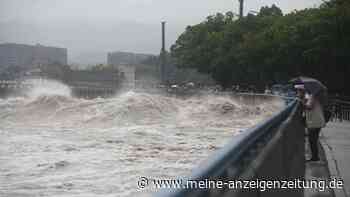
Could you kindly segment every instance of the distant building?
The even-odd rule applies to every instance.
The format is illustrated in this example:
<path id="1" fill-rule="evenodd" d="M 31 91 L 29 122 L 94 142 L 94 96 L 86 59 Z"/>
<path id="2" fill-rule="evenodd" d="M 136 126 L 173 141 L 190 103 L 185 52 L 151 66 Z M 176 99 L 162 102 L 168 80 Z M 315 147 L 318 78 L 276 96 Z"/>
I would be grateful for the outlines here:
<path id="1" fill-rule="evenodd" d="M 25 70 L 32 69 L 41 65 L 67 65 L 67 49 L 63 48 L 49 47 L 38 44 L 36 45 L 31 45 L 8 43 L 0 44 L 0 67 L 7 67 L 14 66 L 22 68 Z"/>
<path id="2" fill-rule="evenodd" d="M 121 74 L 124 79 L 123 81 L 123 85 L 125 88 L 132 89 L 135 87 L 136 72 L 137 68 L 143 64 L 148 58 L 153 57 L 153 55 L 122 52 L 112 52 L 107 54 L 107 64 L 112 66 L 120 71 Z"/>
<path id="3" fill-rule="evenodd" d="M 120 84 L 120 77 L 118 71 L 102 70 L 97 71 L 91 70 L 66 70 L 64 76 L 65 83 L 70 85 L 71 86 L 76 86 L 97 87 L 104 87 L 117 88 Z"/>
<path id="4" fill-rule="evenodd" d="M 118 70 L 121 74 L 121 75 L 123 82 L 123 87 L 129 89 L 134 89 L 135 87 L 135 78 L 136 70 L 134 66 L 128 65 L 120 65 L 119 67 L 118 65 Z"/>
<path id="5" fill-rule="evenodd" d="M 112 52 L 107 54 L 107 64 L 110 65 L 118 66 L 121 65 L 137 65 L 142 64 L 143 60 L 144 61 L 150 57 L 152 57 L 152 55 L 147 54 L 143 54 L 124 52 Z"/>

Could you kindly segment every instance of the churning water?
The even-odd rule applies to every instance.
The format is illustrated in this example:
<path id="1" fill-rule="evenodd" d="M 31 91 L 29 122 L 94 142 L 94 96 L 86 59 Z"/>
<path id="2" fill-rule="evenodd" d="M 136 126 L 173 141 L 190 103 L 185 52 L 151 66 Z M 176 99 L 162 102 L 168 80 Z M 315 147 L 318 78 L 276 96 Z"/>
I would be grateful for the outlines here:
<path id="1" fill-rule="evenodd" d="M 228 139 L 239 134 L 239 130 L 247 128 L 268 117 L 281 108 L 282 103 L 275 100 L 268 101 L 255 105 L 248 105 L 228 96 L 202 95 L 184 99 L 156 94 L 129 92 L 107 99 L 98 98 L 91 100 L 80 99 L 71 97 L 69 87 L 53 82 L 35 87 L 29 91 L 26 98 L 10 98 L 0 100 L 0 196 L 13 197 L 27 197 L 46 196 L 50 197 L 67 196 L 96 197 L 101 196 L 141 196 L 149 195 L 152 189 L 141 190 L 137 188 L 137 181 L 141 176 L 157 178 L 173 178 L 189 174 L 193 168 L 226 143 Z"/>

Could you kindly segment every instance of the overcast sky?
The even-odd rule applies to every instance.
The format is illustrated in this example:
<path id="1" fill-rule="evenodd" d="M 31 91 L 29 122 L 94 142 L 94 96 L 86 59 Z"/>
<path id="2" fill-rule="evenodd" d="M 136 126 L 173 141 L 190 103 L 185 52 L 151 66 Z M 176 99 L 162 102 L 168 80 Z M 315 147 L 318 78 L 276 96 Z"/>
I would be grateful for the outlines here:
<path id="1" fill-rule="evenodd" d="M 91 63 L 106 62 L 106 52 L 111 51 L 125 51 L 157 54 L 160 50 L 160 21 L 167 20 L 167 47 L 169 47 L 184 30 L 187 25 L 192 25 L 203 21 L 208 15 L 228 11 L 238 12 L 238 0 L 0 0 L 0 43 L 9 42 L 32 44 L 36 43 L 67 48 L 70 64 L 75 62 L 84 64 Z M 302 9 L 308 7 L 317 7 L 323 0 L 245 0 L 245 11 L 254 10 L 258 11 L 261 6 L 276 4 L 286 13 L 296 9 Z"/>

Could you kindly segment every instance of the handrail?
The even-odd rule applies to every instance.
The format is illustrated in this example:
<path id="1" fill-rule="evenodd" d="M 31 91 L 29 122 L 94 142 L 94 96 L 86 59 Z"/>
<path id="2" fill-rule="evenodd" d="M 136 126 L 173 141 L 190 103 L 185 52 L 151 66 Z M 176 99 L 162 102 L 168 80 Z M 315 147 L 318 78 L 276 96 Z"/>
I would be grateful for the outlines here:
<path id="1" fill-rule="evenodd" d="M 329 108 L 331 111 L 331 116 L 330 120 L 333 121 L 341 121 L 345 120 L 349 121 L 350 119 L 350 102 L 338 99 L 331 99 Z"/>
<path id="2" fill-rule="evenodd" d="M 219 150 L 206 161 L 201 164 L 199 169 L 194 172 L 187 180 L 196 181 L 204 180 L 209 179 L 214 179 L 219 176 L 223 174 L 226 168 L 240 162 L 240 161 L 249 150 L 252 149 L 259 140 L 265 139 L 265 136 L 269 134 L 273 129 L 281 125 L 282 122 L 288 119 L 293 110 L 300 104 L 296 99 L 288 104 L 288 106 L 274 116 L 252 128 L 248 129 L 244 132 L 237 136 L 231 139 L 229 143 Z M 195 188 L 188 188 L 184 189 L 185 187 L 181 189 L 170 189 L 162 190 L 155 196 L 170 197 L 182 197 L 194 192 Z M 239 170 L 235 170 L 234 174 L 230 173 L 230 176 L 239 176 Z M 202 192 L 197 190 L 196 194 L 197 196 L 197 192 Z M 201 191 L 205 192 L 206 190 Z"/>
<path id="3" fill-rule="evenodd" d="M 341 104 L 350 105 L 350 102 L 348 101 L 346 101 L 338 99 L 335 99 L 331 100 L 331 102 L 340 103 Z"/>

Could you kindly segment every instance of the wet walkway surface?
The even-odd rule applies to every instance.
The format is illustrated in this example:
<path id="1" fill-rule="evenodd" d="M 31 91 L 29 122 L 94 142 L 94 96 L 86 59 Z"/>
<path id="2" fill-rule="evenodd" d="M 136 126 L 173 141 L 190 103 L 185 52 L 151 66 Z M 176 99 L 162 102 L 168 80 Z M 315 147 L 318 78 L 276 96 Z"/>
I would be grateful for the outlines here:
<path id="1" fill-rule="evenodd" d="M 350 130 L 350 122 L 329 122 L 326 128 L 322 129 L 320 136 L 320 161 L 314 162 L 306 162 L 306 166 L 305 176 L 306 180 L 326 180 L 333 181 L 333 183 L 338 183 L 342 182 L 344 184 L 342 188 L 330 189 L 325 189 L 323 192 L 318 189 L 305 189 L 305 197 L 349 197 L 350 191 Z M 311 155 L 307 137 L 306 136 L 305 141 L 306 153 L 305 158 L 308 159 L 312 156 Z"/>
<path id="2" fill-rule="evenodd" d="M 341 189 L 334 189 L 335 197 L 350 197 L 350 122 L 332 122 L 328 123 L 327 127 L 322 130 L 321 135 L 320 141 L 324 150 L 328 165 L 330 174 L 330 177 L 333 177 L 339 180 L 344 180 L 344 187 Z"/>
<path id="3" fill-rule="evenodd" d="M 308 181 L 321 181 L 330 180 L 331 178 L 327 158 L 325 151 L 325 150 L 322 145 L 321 147 L 320 145 L 319 151 L 320 161 L 314 162 L 306 162 L 305 165 L 305 179 Z M 334 191 L 331 189 L 325 188 L 324 185 L 320 185 L 319 188 L 306 188 L 304 191 L 304 197 L 334 197 Z M 310 159 L 311 157 L 311 153 L 310 148 L 307 137 L 305 137 L 305 152 L 306 150 L 305 160 Z"/>

